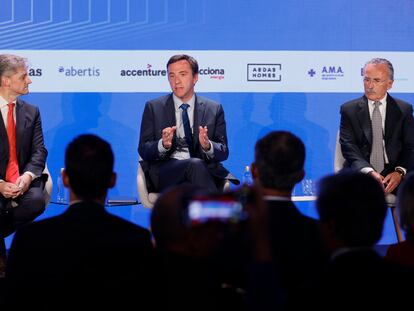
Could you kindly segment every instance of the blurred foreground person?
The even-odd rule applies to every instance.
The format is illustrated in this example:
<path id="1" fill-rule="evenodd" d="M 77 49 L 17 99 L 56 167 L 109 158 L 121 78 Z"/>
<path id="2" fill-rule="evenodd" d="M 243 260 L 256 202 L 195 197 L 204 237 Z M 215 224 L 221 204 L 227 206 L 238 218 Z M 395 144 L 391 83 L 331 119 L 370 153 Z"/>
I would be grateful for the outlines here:
<path id="1" fill-rule="evenodd" d="M 154 206 L 151 216 L 151 227 L 156 245 L 158 290 L 160 307 L 184 310 L 226 310 L 221 299 L 222 290 L 221 286 L 222 282 L 220 263 L 218 254 L 222 238 L 221 223 L 215 222 L 200 224 L 192 224 L 188 215 L 188 208 L 189 200 L 201 189 L 190 185 L 180 185 L 171 188 L 161 195 Z"/>
<path id="2" fill-rule="evenodd" d="M 107 212 L 104 205 L 108 189 L 115 185 L 116 175 L 113 170 L 114 160 L 112 149 L 108 143 L 95 135 L 82 135 L 75 138 L 67 147 L 65 155 L 65 168 L 62 173 L 63 184 L 70 189 L 70 205 L 61 215 L 30 224 L 19 229 L 14 236 L 6 269 L 7 308 L 20 310 L 24 307 L 49 309 L 57 310 L 68 307 L 83 306 L 98 308 L 113 304 L 120 306 L 129 306 L 136 303 L 143 304 L 148 300 L 152 291 L 149 278 L 152 247 L 149 231 Z"/>
<path id="3" fill-rule="evenodd" d="M 302 141 L 292 133 L 284 131 L 274 131 L 257 141 L 255 148 L 255 159 L 252 165 L 252 171 L 255 183 L 261 186 L 264 199 L 267 203 L 268 209 L 267 213 L 269 233 L 273 260 L 279 266 L 281 275 L 281 285 L 286 292 L 287 298 L 287 309 L 298 309 L 307 305 L 309 299 L 313 298 L 312 289 L 316 287 L 327 264 L 327 256 L 320 231 L 318 221 L 302 214 L 291 200 L 292 193 L 294 186 L 302 180 L 305 175 L 304 167 L 305 157 L 305 147 Z"/>
<path id="4" fill-rule="evenodd" d="M 392 245 L 387 249 L 386 259 L 399 264 L 409 266 L 414 268 L 414 173 L 409 173 L 403 181 L 398 191 L 397 206 L 399 213 L 401 226 L 405 233 L 405 241 Z"/>
<path id="5" fill-rule="evenodd" d="M 370 175 L 354 172 L 347 172 L 325 177 L 320 184 L 320 189 L 317 201 L 317 207 L 326 242 L 330 249 L 331 259 L 322 287 L 319 293 L 320 303 L 317 307 L 327 310 L 337 308 L 349 310 L 353 309 L 376 310 L 382 309 L 384 305 L 392 304 L 392 307 L 408 305 L 410 298 L 411 287 L 407 287 L 404 282 L 413 278 L 413 271 L 389 263 L 375 251 L 374 247 L 381 237 L 385 218 L 388 209 L 382 186 Z"/>

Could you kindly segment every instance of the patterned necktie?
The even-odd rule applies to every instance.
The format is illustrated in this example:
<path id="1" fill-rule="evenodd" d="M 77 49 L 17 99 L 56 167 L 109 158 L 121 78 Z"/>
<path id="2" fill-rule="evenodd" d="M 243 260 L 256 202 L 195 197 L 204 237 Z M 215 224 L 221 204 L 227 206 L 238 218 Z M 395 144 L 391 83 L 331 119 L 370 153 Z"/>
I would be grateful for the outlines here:
<path id="1" fill-rule="evenodd" d="M 372 125 L 372 145 L 370 158 L 370 162 L 374 169 L 379 173 L 383 172 L 384 166 L 384 154 L 383 139 L 382 118 L 379 109 L 380 102 L 376 101 L 374 104 L 374 108 L 371 121 Z"/>
<path id="2" fill-rule="evenodd" d="M 189 119 L 188 115 L 187 110 L 189 107 L 189 105 L 185 103 L 183 103 L 180 107 L 182 110 L 182 119 L 185 137 L 185 140 L 188 146 L 189 152 L 191 157 L 193 157 L 193 140 L 191 128 Z"/>
<path id="3" fill-rule="evenodd" d="M 6 175 L 5 179 L 9 182 L 15 183 L 15 182 L 19 176 L 19 169 L 17 160 L 16 143 L 16 130 L 14 118 L 13 113 L 14 115 L 14 109 L 15 103 L 10 103 L 8 104 L 7 127 L 7 132 L 9 147 L 9 160 L 6 169 Z"/>

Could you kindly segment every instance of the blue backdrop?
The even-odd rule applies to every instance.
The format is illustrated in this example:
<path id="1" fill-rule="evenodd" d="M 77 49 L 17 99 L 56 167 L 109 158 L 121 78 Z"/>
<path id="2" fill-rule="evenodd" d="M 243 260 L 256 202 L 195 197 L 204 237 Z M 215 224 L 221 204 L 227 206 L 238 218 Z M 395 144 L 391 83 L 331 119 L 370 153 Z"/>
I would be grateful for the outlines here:
<path id="1" fill-rule="evenodd" d="M 327 0 L 291 0 L 287 1 L 257 0 L 65 0 L 0 0 L 0 50 L 181 50 L 230 50 L 263 51 L 293 50 L 312 51 L 414 51 L 414 2 L 410 0 L 385 1 Z M 333 170 L 333 158 L 339 121 L 339 105 L 358 96 L 362 93 L 256 93 L 203 93 L 223 104 L 226 116 L 230 151 L 230 158 L 223 164 L 237 176 L 241 176 L 243 167 L 252 162 L 254 144 L 257 138 L 272 130 L 279 129 L 290 130 L 302 138 L 307 147 L 306 178 L 317 179 Z M 137 196 L 136 186 L 137 148 L 141 116 L 145 102 L 162 93 L 64 93 L 57 89 L 52 93 L 31 93 L 24 98 L 40 108 L 49 156 L 47 161 L 54 180 L 63 164 L 63 155 L 66 144 L 77 134 L 88 132 L 99 134 L 112 144 L 116 158 L 116 170 L 119 177 L 117 187 L 110 191 L 110 196 L 120 195 Z M 113 212 L 140 224 L 148 225 L 148 211 L 136 206 L 131 208 L 121 207 L 113 208 Z M 382 242 L 395 242 L 395 237 L 388 219 Z M 51 205 L 42 217 L 48 217 L 60 212 L 63 207 Z M 392 94 L 413 103 L 413 93 Z M 300 206 L 307 213 L 315 217 L 312 203 Z"/>

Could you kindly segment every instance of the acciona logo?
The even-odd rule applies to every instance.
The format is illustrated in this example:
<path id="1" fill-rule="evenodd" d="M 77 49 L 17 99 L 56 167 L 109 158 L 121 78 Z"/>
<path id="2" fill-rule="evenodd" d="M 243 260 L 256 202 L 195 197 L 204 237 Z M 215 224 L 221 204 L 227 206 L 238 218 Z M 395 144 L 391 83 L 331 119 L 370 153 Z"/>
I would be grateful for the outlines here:
<path id="1" fill-rule="evenodd" d="M 205 76 L 209 76 L 211 80 L 212 79 L 215 79 L 220 80 L 224 79 L 225 75 L 225 70 L 222 68 L 214 68 L 206 67 L 208 68 L 203 68 L 199 69 L 199 75 Z"/>

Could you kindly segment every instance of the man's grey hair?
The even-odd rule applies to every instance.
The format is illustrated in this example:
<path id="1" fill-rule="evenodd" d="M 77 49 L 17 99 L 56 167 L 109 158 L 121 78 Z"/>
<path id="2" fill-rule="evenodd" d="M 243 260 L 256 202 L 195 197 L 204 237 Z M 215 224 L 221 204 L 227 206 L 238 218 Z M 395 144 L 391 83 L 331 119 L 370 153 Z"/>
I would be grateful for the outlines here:
<path id="1" fill-rule="evenodd" d="M 387 65 L 389 73 L 389 79 L 393 81 L 394 81 L 394 69 L 392 64 L 389 60 L 382 58 L 374 58 L 370 60 L 364 65 L 364 72 L 366 67 L 369 64 L 383 64 Z"/>
<path id="2" fill-rule="evenodd" d="M 6 75 L 15 74 L 18 69 L 23 67 L 23 68 L 27 69 L 29 65 L 28 66 L 28 62 L 27 58 L 26 58 L 11 54 L 0 54 L 0 77 L 2 77 Z M 0 79 L 0 83 L 1 85 L 1 81 Z"/>

